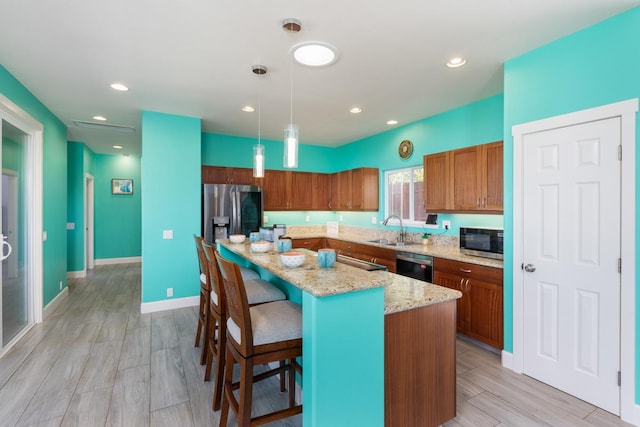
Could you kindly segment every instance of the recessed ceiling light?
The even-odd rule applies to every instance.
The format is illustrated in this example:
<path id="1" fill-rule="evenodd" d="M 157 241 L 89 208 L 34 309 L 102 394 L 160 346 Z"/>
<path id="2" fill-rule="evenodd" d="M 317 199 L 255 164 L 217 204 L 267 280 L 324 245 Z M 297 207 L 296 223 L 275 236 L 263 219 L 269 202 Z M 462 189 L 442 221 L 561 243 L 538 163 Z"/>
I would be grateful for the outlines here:
<path id="1" fill-rule="evenodd" d="M 447 67 L 451 68 L 455 68 L 460 67 L 466 64 L 466 59 L 465 59 L 461 57 L 452 57 L 446 64 Z"/>
<path id="2" fill-rule="evenodd" d="M 254 112 L 255 110 L 255 108 L 254 107 L 250 105 L 245 105 L 247 106 L 243 106 L 242 109 L 243 112 Z"/>
<path id="3" fill-rule="evenodd" d="M 128 87 L 121 83 L 114 83 L 109 86 L 112 88 L 112 89 L 120 91 L 128 91 L 129 89 Z"/>
<path id="4" fill-rule="evenodd" d="M 94 116 L 93 115 L 93 119 L 100 121 L 105 121 L 107 120 L 106 117 L 98 115 Z"/>
<path id="5" fill-rule="evenodd" d="M 359 107 L 352 107 L 349 111 L 354 114 L 358 114 L 362 112 L 362 109 Z"/>
<path id="6" fill-rule="evenodd" d="M 113 145 L 113 148 L 116 149 L 121 149 L 124 147 L 120 145 Z"/>
<path id="7" fill-rule="evenodd" d="M 388 120 L 386 123 L 389 125 L 393 125 L 398 124 L 398 121 L 396 120 Z"/>
<path id="8" fill-rule="evenodd" d="M 300 64 L 315 67 L 327 66 L 332 64 L 337 60 L 336 48 L 326 43 L 313 41 L 314 42 L 305 42 L 294 45 L 291 49 L 295 60 Z"/>

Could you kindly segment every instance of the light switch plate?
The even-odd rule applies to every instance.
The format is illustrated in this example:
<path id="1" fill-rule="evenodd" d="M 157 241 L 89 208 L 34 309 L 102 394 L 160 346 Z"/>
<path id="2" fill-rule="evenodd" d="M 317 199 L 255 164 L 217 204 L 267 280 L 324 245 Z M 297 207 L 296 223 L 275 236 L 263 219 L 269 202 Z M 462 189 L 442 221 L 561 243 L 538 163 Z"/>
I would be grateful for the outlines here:
<path id="1" fill-rule="evenodd" d="M 163 239 L 173 239 L 173 230 L 163 230 Z"/>
<path id="2" fill-rule="evenodd" d="M 373 216 L 371 218 L 371 223 L 373 224 L 377 224 L 377 217 Z"/>
<path id="3" fill-rule="evenodd" d="M 73 222 L 68 222 L 66 226 L 67 230 L 74 230 L 75 228 L 75 223 Z"/>
<path id="4" fill-rule="evenodd" d="M 269 222 L 269 219 L 267 215 L 264 215 L 263 218 L 263 223 L 266 224 Z"/>

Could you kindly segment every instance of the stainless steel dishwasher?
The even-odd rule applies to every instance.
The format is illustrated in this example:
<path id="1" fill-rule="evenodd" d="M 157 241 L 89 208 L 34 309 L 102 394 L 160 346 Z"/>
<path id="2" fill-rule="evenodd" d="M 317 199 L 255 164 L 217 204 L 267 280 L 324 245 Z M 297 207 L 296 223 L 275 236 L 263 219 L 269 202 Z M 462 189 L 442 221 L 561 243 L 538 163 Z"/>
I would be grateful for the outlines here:
<path id="1" fill-rule="evenodd" d="M 396 274 L 397 274 L 432 283 L 433 277 L 433 257 L 426 255 L 407 252 L 397 252 L 396 257 Z"/>

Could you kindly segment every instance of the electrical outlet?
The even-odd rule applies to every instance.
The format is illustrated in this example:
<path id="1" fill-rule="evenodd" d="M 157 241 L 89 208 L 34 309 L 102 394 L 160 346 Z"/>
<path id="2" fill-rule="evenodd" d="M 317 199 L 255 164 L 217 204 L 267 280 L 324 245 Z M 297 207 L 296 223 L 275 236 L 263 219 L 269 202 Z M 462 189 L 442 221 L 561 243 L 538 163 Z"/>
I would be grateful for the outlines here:
<path id="1" fill-rule="evenodd" d="M 373 216 L 371 218 L 371 223 L 373 224 L 377 224 L 377 217 Z"/>
<path id="2" fill-rule="evenodd" d="M 167 297 L 173 297 L 173 288 L 167 288 Z"/>
<path id="3" fill-rule="evenodd" d="M 343 217 L 341 214 L 339 217 L 339 221 L 343 221 Z"/>
<path id="4" fill-rule="evenodd" d="M 163 230 L 163 239 L 169 239 L 167 240 L 173 239 L 173 230 Z"/>
<path id="5" fill-rule="evenodd" d="M 267 224 L 269 221 L 269 219 L 267 215 L 264 215 L 263 218 L 263 224 Z"/>
<path id="6" fill-rule="evenodd" d="M 60 280 L 59 285 L 59 290 L 62 290 L 63 283 L 62 280 Z"/>
<path id="7" fill-rule="evenodd" d="M 306 222 L 310 222 L 310 217 L 308 214 L 306 217 L 305 215 L 305 220 Z"/>
<path id="8" fill-rule="evenodd" d="M 443 228 L 446 230 L 452 229 L 451 228 L 451 221 L 449 220 L 443 220 L 442 223 Z"/>

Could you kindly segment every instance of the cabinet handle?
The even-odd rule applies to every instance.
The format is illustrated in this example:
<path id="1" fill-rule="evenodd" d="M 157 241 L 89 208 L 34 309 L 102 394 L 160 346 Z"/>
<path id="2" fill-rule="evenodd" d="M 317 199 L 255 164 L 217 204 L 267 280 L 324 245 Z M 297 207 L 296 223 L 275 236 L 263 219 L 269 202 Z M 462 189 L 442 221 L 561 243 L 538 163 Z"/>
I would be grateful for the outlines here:
<path id="1" fill-rule="evenodd" d="M 471 270 L 470 269 L 466 269 L 460 268 L 460 271 L 464 273 L 471 273 Z"/>
<path id="2" fill-rule="evenodd" d="M 466 279 L 465 288 L 467 293 L 468 291 L 469 293 L 470 287 L 470 283 L 469 279 Z"/>
<path id="3" fill-rule="evenodd" d="M 329 201 L 328 204 L 328 206 L 331 210 L 332 208 L 332 201 Z"/>
<path id="4" fill-rule="evenodd" d="M 486 197 L 483 197 L 482 206 L 484 209 L 486 206 Z"/>
<path id="5" fill-rule="evenodd" d="M 480 207 L 480 203 L 481 199 L 479 196 L 477 199 L 477 207 Z"/>
<path id="6" fill-rule="evenodd" d="M 461 278 L 460 281 L 460 289 L 463 293 L 464 292 L 463 285 L 464 278 Z"/>

